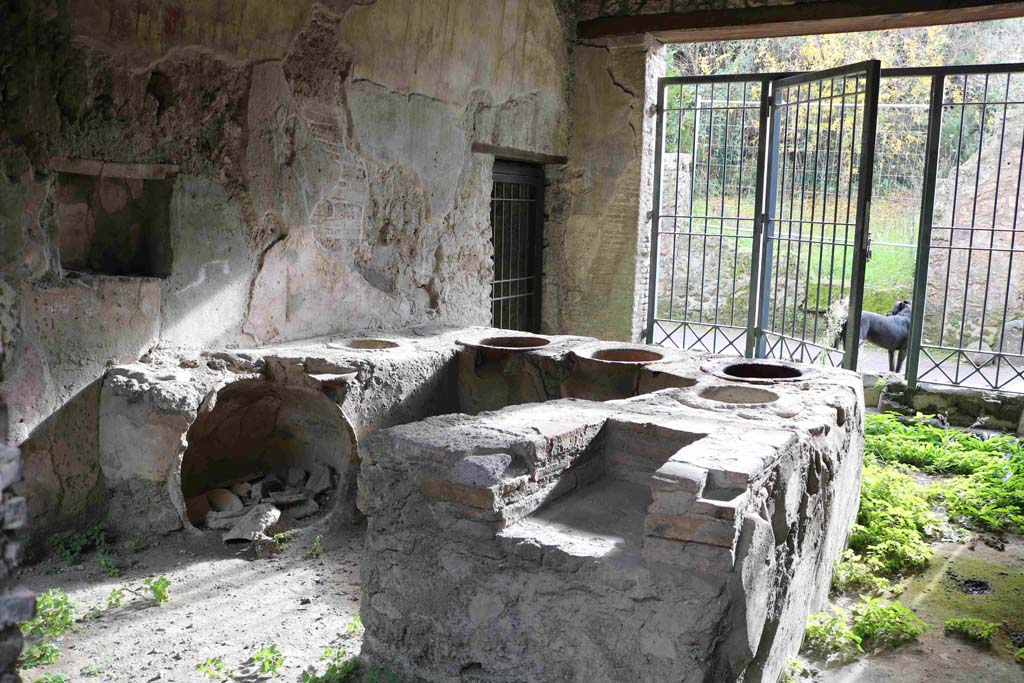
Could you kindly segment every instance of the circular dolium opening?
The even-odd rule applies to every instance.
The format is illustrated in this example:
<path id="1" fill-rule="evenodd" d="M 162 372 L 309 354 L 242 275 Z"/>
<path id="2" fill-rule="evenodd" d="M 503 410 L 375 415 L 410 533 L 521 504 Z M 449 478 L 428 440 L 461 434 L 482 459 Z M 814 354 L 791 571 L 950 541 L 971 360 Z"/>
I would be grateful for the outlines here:
<path id="1" fill-rule="evenodd" d="M 704 390 L 700 395 L 703 398 L 719 402 L 733 404 L 764 404 L 776 401 L 779 397 L 773 392 L 763 389 L 753 387 L 733 386 L 716 386 Z"/>
<path id="2" fill-rule="evenodd" d="M 341 343 L 344 347 L 352 349 L 369 350 L 376 350 L 397 348 L 399 344 L 393 341 L 383 339 L 367 338 L 360 338 L 346 341 Z"/>
<path id="3" fill-rule="evenodd" d="M 800 369 L 786 365 L 750 362 L 727 365 L 723 370 L 723 374 L 741 379 L 793 379 L 802 377 L 804 373 Z"/>
<path id="4" fill-rule="evenodd" d="M 550 344 L 550 340 L 539 337 L 519 336 L 503 336 L 486 338 L 477 343 L 481 346 L 504 348 L 514 348 L 518 349 L 537 348 L 546 346 Z"/>
<path id="5" fill-rule="evenodd" d="M 660 360 L 664 358 L 663 354 L 657 352 L 641 349 L 619 348 L 613 349 L 605 349 L 594 352 L 591 357 L 597 360 L 627 363 L 647 363 Z"/>

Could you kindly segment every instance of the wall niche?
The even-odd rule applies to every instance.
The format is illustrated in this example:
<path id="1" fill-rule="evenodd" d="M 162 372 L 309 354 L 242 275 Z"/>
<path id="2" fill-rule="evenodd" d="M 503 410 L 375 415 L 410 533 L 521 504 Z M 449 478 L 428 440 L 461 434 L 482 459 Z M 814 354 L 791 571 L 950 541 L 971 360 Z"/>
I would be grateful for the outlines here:
<path id="1" fill-rule="evenodd" d="M 64 161 L 51 164 L 51 170 L 57 171 L 57 220 L 61 265 L 65 271 L 122 276 L 165 277 L 171 274 L 172 254 L 170 234 L 170 204 L 173 191 L 175 167 L 163 165 L 121 164 L 83 160 Z"/>

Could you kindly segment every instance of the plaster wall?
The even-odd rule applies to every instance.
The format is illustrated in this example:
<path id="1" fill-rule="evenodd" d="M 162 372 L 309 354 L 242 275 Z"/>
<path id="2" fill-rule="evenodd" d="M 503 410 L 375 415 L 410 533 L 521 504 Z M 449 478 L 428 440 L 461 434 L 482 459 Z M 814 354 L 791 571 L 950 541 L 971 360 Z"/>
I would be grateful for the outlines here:
<path id="1" fill-rule="evenodd" d="M 654 171 L 656 80 L 666 72 L 662 45 L 649 39 L 639 43 L 614 46 L 579 44 L 573 54 L 575 79 L 571 143 L 568 163 L 553 180 L 551 191 L 553 207 L 547 227 L 546 281 L 543 311 L 545 330 L 617 340 L 639 341 L 645 324 L 650 238 L 650 213 Z"/>
<path id="2" fill-rule="evenodd" d="M 68 519 L 102 513 L 95 491 L 103 489 L 95 416 L 100 412 L 96 383 L 110 363 L 130 362 L 155 346 L 261 345 L 338 332 L 428 323 L 477 324 L 488 321 L 491 267 L 489 215 L 491 157 L 472 153 L 474 141 L 550 156 L 567 154 L 573 16 L 553 0 L 334 0 L 288 3 L 38 0 L 0 9 L 0 171 L 0 342 L 7 349 L 0 398 L 11 418 L 4 441 L 24 445 L 27 495 L 40 533 Z M 56 171 L 70 165 L 83 174 L 116 178 L 164 178 L 172 185 L 168 209 L 172 262 L 166 278 L 121 278 L 99 273 L 76 276 L 60 268 L 59 237 L 61 207 Z"/>

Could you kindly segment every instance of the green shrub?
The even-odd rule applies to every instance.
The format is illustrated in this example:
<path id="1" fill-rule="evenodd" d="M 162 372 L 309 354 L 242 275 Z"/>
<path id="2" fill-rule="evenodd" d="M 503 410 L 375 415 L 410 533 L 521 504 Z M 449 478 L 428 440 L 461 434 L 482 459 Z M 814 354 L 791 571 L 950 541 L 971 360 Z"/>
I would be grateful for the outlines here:
<path id="1" fill-rule="evenodd" d="M 1016 661 L 1020 663 L 1024 663 L 1024 647 L 1023 647 L 1016 650 L 1013 654 Z"/>
<path id="2" fill-rule="evenodd" d="M 1000 624 L 986 621 L 981 619 L 973 618 L 957 618 L 947 620 L 944 625 L 946 632 L 973 641 L 985 643 L 988 644 L 992 636 L 1000 626 Z"/>
<path id="3" fill-rule="evenodd" d="M 22 633 L 26 636 L 36 636 L 54 639 L 58 638 L 66 633 L 75 622 L 75 607 L 66 594 L 59 589 L 53 588 L 42 595 L 37 599 L 36 616 L 20 625 Z"/>
<path id="4" fill-rule="evenodd" d="M 873 646 L 895 646 L 913 640 L 928 629 L 928 625 L 900 603 L 878 598 L 862 597 L 861 602 L 852 608 L 853 618 L 852 630 L 865 644 L 869 643 Z"/>
<path id="5" fill-rule="evenodd" d="M 932 416 L 919 414 L 915 418 L 907 419 L 895 413 L 867 416 L 865 430 L 865 450 L 868 462 L 898 463 L 917 467 L 928 473 L 958 475 L 949 480 L 934 484 L 927 489 L 930 498 L 943 504 L 951 516 L 975 527 L 992 531 L 1024 532 L 1024 444 L 1015 437 L 1007 435 L 984 439 L 963 430 L 943 428 L 927 424 Z"/>
<path id="6" fill-rule="evenodd" d="M 19 668 L 24 669 L 30 669 L 39 666 L 52 664 L 56 662 L 60 653 L 60 648 L 53 641 L 44 640 L 32 644 L 24 649 L 19 659 Z"/>
<path id="7" fill-rule="evenodd" d="M 876 596 L 889 595 L 897 595 L 902 592 L 903 586 L 879 575 L 880 569 L 877 559 L 866 561 L 849 548 L 844 553 L 841 560 L 836 561 L 833 571 L 832 582 L 832 591 L 837 592 L 852 592 L 863 593 Z"/>
<path id="8" fill-rule="evenodd" d="M 896 646 L 914 639 L 929 627 L 901 603 L 878 598 L 863 597 L 849 610 L 838 607 L 812 616 L 809 620 L 806 631 L 804 645 L 807 651 L 830 662 L 850 662 L 864 651 L 863 647 Z"/>
<path id="9" fill-rule="evenodd" d="M 879 464 L 868 459 L 864 465 L 860 507 L 849 545 L 874 571 L 888 576 L 910 571 L 919 571 L 925 567 L 933 552 L 925 541 L 925 531 L 932 522 L 931 509 L 923 487 L 910 476 L 896 467 Z"/>
<path id="10" fill-rule="evenodd" d="M 64 674 L 48 673 L 39 678 L 35 679 L 33 683 L 70 683 L 70 678 Z"/>
<path id="11" fill-rule="evenodd" d="M 86 530 L 77 532 L 61 532 L 51 535 L 50 540 L 51 545 L 62 559 L 69 565 L 76 564 L 82 552 L 93 549 L 98 550 L 104 549 L 107 544 L 106 535 L 102 522 Z"/>
<path id="12" fill-rule="evenodd" d="M 861 637 L 850 628 L 850 612 L 839 607 L 835 607 L 830 611 L 821 612 L 810 617 L 805 634 L 804 645 L 808 651 L 830 662 L 845 662 L 853 660 L 862 652 Z"/>

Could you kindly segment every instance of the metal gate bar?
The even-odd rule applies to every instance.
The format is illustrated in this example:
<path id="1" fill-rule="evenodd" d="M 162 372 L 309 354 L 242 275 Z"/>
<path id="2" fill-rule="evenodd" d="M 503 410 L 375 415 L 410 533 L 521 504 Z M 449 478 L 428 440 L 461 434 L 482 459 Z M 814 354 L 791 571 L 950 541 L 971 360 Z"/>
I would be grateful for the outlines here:
<path id="1" fill-rule="evenodd" d="M 491 205 L 492 242 L 494 249 L 494 279 L 491 284 L 492 325 L 499 328 L 534 332 L 540 332 L 541 263 L 543 212 L 543 169 L 538 166 L 508 162 L 495 161 Z"/>
<path id="2" fill-rule="evenodd" d="M 756 354 L 805 362 L 832 362 L 841 359 L 844 367 L 853 367 L 857 362 L 859 316 L 851 316 L 847 324 L 845 353 L 840 356 L 829 349 L 836 331 L 819 330 L 817 318 L 821 313 L 821 281 L 814 282 L 814 309 L 810 308 L 810 276 L 816 260 L 819 272 L 823 269 L 828 251 L 829 282 L 826 300 L 831 305 L 848 294 L 850 311 L 860 310 L 867 248 L 867 230 L 877 106 L 879 63 L 865 63 L 781 79 L 773 84 L 772 132 L 768 143 L 770 158 L 766 179 L 768 191 L 761 299 L 760 336 Z M 823 133 L 828 153 L 825 165 L 829 172 L 818 175 Z M 833 296 L 837 266 L 840 270 L 838 298 Z M 832 216 L 828 216 L 829 195 L 833 195 Z M 828 176 L 835 184 L 835 191 L 823 181 Z M 822 125 L 822 107 L 830 108 Z M 819 184 L 822 197 L 820 217 L 818 200 Z M 808 338 L 808 319 L 815 316 Z M 834 149 L 835 173 L 830 172 Z"/>
<path id="3" fill-rule="evenodd" d="M 764 162 L 763 145 L 768 75 L 751 78 L 727 76 L 707 78 L 673 79 L 672 84 L 658 89 L 658 108 L 663 117 L 656 143 L 656 179 L 652 217 L 652 268 L 649 282 L 647 338 L 649 342 L 720 352 L 744 353 L 752 342 L 749 332 L 750 309 L 755 305 L 750 287 L 757 282 L 757 258 L 745 264 L 745 255 L 758 248 L 757 207 L 761 205 L 761 184 Z M 731 277 L 709 280 L 709 271 Z M 681 283 L 683 296 L 678 296 Z"/>
<path id="4" fill-rule="evenodd" d="M 933 73 L 925 192 L 915 282 L 915 306 L 907 375 L 910 386 L 922 382 L 1024 393 L 1024 228 L 1020 224 L 1022 182 L 1024 167 L 1024 64 L 940 69 Z M 939 177 L 943 172 L 952 180 L 938 193 Z"/>

